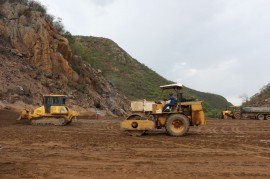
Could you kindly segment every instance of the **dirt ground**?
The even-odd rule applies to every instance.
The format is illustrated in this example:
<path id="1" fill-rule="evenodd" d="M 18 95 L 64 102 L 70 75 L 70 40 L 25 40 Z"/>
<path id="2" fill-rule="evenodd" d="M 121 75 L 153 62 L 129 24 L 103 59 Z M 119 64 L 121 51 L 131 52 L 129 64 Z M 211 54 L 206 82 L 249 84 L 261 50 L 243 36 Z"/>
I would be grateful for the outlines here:
<path id="1" fill-rule="evenodd" d="M 178 138 L 169 136 L 162 131 L 156 131 L 140 137 L 135 137 L 129 136 L 120 130 L 119 125 L 120 120 L 101 118 L 100 120 L 88 119 L 82 119 L 73 123 L 69 126 L 33 126 L 17 122 L 16 119 L 19 114 L 6 110 L 0 112 L 0 178 L 116 178 L 270 178 L 270 121 L 244 120 L 230 120 L 208 119 L 207 126 L 191 128 L 187 136 Z"/>

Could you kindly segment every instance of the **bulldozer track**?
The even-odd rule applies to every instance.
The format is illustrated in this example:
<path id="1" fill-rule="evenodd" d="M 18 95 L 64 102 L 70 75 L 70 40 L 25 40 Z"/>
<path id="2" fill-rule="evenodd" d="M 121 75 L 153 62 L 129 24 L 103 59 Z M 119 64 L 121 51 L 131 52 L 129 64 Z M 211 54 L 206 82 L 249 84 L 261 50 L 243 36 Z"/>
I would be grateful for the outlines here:
<path id="1" fill-rule="evenodd" d="M 69 124 L 67 123 L 71 122 L 66 119 L 62 117 L 57 118 L 53 117 L 41 117 L 43 118 L 33 119 L 32 119 L 30 123 L 32 124 L 30 125 L 41 126 L 49 125 L 60 126 L 64 126 Z"/>

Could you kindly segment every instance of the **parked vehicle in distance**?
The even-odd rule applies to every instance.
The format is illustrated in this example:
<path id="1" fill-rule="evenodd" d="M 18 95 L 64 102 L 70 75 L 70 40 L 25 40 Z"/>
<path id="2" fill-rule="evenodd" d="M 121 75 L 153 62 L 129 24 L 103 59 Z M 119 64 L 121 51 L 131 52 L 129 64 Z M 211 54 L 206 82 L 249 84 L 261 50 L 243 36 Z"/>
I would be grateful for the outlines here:
<path id="1" fill-rule="evenodd" d="M 222 119 L 231 119 L 229 118 L 235 119 L 239 119 L 243 118 L 245 119 L 247 118 L 261 120 L 270 120 L 270 107 L 247 107 L 233 106 L 229 106 L 227 110 L 223 111 L 222 112 Z"/>

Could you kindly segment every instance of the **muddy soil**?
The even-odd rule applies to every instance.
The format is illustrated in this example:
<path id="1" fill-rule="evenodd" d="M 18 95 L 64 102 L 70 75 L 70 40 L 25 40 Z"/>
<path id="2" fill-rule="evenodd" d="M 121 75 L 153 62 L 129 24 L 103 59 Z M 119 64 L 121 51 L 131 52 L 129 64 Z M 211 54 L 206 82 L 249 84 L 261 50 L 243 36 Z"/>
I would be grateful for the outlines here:
<path id="1" fill-rule="evenodd" d="M 17 122 L 18 114 L 10 111 L 0 111 L 0 178 L 116 178 L 270 178 L 270 121 L 244 120 L 230 120 L 208 119 L 207 126 L 191 128 L 188 136 L 177 138 L 166 135 L 165 131 L 155 131 L 147 134 L 141 137 L 133 137 L 127 135 L 119 129 L 119 124 L 120 120 L 115 119 L 101 118 L 100 120 L 88 119 L 82 119 L 73 123 L 69 126 L 33 126 Z"/>

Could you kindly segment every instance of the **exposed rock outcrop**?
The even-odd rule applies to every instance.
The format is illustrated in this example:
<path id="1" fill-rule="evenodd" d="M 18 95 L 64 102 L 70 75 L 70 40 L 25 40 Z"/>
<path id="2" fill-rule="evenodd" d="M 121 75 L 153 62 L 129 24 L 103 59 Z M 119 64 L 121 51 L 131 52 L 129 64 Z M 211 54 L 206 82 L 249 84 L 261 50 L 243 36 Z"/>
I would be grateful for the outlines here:
<path id="1" fill-rule="evenodd" d="M 77 73 L 70 67 L 69 62 L 71 60 L 72 54 L 71 48 L 69 46 L 67 39 L 63 37 L 56 31 L 52 25 L 45 17 L 41 12 L 37 11 L 32 11 L 29 6 L 17 3 L 4 3 L 1 9 L 2 15 L 5 16 L 1 18 L 0 25 L 0 29 L 1 33 L 5 38 L 9 39 L 12 47 L 15 51 L 19 52 L 24 56 L 30 59 L 30 63 L 39 69 L 49 74 L 57 73 L 62 72 L 69 80 L 78 81 L 79 78 Z"/>
<path id="2" fill-rule="evenodd" d="M 129 101 L 112 86 L 102 75 L 97 69 L 93 69 L 89 64 L 85 64 L 79 56 L 73 56 L 68 40 L 61 35 L 54 27 L 52 22 L 48 19 L 47 15 L 43 12 L 31 7 L 27 1 L 12 1 L 13 3 L 1 0 L 0 5 L 0 79 L 1 83 L 0 88 L 0 101 L 10 103 L 14 103 L 18 101 L 22 101 L 26 104 L 31 104 L 36 105 L 41 104 L 42 94 L 55 93 L 67 94 L 71 99 L 69 104 L 78 106 L 85 109 L 93 107 L 96 103 L 100 103 L 103 109 L 109 114 L 122 116 L 129 112 Z M 77 69 L 75 72 L 73 64 Z"/>

